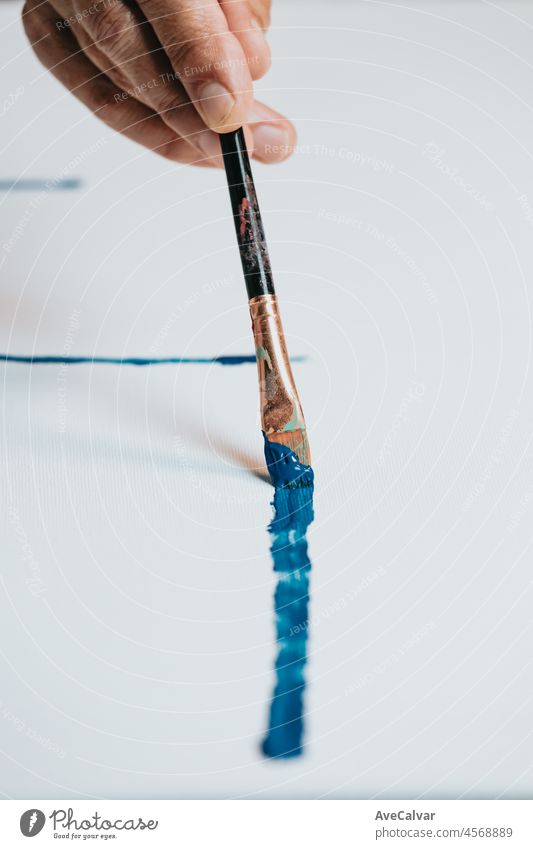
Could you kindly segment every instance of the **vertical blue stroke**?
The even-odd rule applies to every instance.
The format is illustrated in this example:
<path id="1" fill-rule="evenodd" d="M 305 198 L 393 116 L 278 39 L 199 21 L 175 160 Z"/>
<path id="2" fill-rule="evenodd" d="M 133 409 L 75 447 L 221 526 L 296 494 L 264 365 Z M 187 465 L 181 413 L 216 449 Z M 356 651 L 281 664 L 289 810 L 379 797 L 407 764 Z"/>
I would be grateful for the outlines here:
<path id="1" fill-rule="evenodd" d="M 274 569 L 278 576 L 274 599 L 278 651 L 275 663 L 276 680 L 270 706 L 268 730 L 262 744 L 262 751 L 267 757 L 285 759 L 300 756 L 303 751 L 305 677 L 304 673 L 307 659 L 309 588 L 311 565 L 308 554 L 307 530 L 314 518 L 313 503 L 313 483 L 304 487 L 281 486 L 276 488 L 273 502 L 274 516 L 269 528 Z"/>

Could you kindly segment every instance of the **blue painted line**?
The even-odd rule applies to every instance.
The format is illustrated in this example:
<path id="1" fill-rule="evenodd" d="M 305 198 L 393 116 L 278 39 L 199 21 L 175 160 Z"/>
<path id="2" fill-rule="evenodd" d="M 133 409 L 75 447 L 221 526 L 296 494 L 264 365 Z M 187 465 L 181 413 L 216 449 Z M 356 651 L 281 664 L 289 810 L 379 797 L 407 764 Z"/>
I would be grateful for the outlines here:
<path id="1" fill-rule="evenodd" d="M 82 180 L 78 178 L 65 178 L 59 179 L 51 177 L 46 179 L 42 178 L 24 178 L 0 179 L 0 191 L 53 191 L 74 190 L 80 188 L 83 184 Z"/>
<path id="2" fill-rule="evenodd" d="M 123 358 L 47 355 L 42 356 L 22 355 L 10 355 L 0 353 L 0 361 L 35 365 L 40 364 L 65 364 L 69 365 L 84 364 L 106 364 L 143 366 L 169 364 L 217 364 L 228 366 L 256 363 L 256 355 L 224 355 L 213 357 L 158 357 L 154 358 L 128 357 Z M 304 356 L 291 358 L 291 361 L 304 361 Z"/>
<path id="3" fill-rule="evenodd" d="M 276 488 L 273 502 L 274 516 L 269 528 L 274 569 L 278 576 L 274 599 L 278 651 L 275 663 L 275 685 L 270 705 L 268 730 L 262 744 L 262 751 L 265 756 L 276 759 L 287 759 L 300 756 L 303 752 L 305 679 L 304 672 L 307 660 L 309 589 L 311 563 L 308 555 L 307 530 L 314 518 L 313 501 L 313 481 L 304 487 L 293 487 L 281 486 Z"/>
<path id="4" fill-rule="evenodd" d="M 264 756 L 275 759 L 287 759 L 300 756 L 303 752 L 305 679 L 304 674 L 307 658 L 309 587 L 311 564 L 308 554 L 307 530 L 314 518 L 313 502 L 314 476 L 311 467 L 299 465 L 296 455 L 288 449 L 268 441 L 265 435 L 265 454 L 269 470 L 276 486 L 273 500 L 274 514 L 269 529 L 274 570 L 278 577 L 274 600 L 278 652 L 275 663 L 275 684 L 270 705 L 268 730 L 262 744 Z M 167 364 L 217 364 L 228 366 L 256 363 L 256 355 L 224 355 L 213 357 L 131 358 L 9 355 L 0 353 L 0 361 L 33 365 L 42 364 L 106 364 L 143 366 Z M 291 361 L 303 361 L 306 357 L 294 357 Z"/>

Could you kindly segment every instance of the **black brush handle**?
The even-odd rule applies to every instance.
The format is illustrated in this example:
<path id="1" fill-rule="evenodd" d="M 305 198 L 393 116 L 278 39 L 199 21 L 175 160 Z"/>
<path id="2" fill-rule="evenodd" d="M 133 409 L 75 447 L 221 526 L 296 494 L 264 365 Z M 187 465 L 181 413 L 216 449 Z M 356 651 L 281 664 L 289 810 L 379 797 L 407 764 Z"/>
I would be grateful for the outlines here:
<path id="1" fill-rule="evenodd" d="M 262 295 L 275 294 L 268 252 L 243 131 L 240 127 L 234 132 L 221 134 L 221 145 L 233 212 L 235 228 L 248 295 L 249 299 Z"/>

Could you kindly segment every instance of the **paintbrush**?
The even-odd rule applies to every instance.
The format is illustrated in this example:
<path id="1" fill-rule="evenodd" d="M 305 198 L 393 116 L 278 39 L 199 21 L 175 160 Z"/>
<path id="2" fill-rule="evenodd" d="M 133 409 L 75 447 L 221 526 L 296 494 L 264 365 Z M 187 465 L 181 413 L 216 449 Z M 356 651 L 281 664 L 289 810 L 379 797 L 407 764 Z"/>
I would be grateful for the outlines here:
<path id="1" fill-rule="evenodd" d="M 249 301 L 258 371 L 262 429 L 264 437 L 266 463 L 275 486 L 309 486 L 313 481 L 308 440 L 304 418 L 289 359 L 274 286 L 267 246 L 243 131 L 241 127 L 235 131 L 221 135 L 221 145 L 233 212 L 236 233 Z"/>

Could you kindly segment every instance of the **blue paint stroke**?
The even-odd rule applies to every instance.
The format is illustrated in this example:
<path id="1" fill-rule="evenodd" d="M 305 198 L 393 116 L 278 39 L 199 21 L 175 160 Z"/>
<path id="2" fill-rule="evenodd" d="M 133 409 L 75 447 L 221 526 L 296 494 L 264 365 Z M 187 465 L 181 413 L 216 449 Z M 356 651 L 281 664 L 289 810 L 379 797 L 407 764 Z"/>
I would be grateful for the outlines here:
<path id="1" fill-rule="evenodd" d="M 284 486 L 297 487 L 308 487 L 313 485 L 314 473 L 311 466 L 301 463 L 296 453 L 286 446 L 269 440 L 263 431 L 265 460 L 273 483 L 276 488 Z"/>
<path id="2" fill-rule="evenodd" d="M 306 486 L 276 486 L 273 500 L 274 516 L 269 528 L 274 569 L 278 576 L 274 599 L 278 651 L 275 663 L 276 680 L 270 706 L 268 731 L 261 746 L 264 756 L 276 759 L 287 759 L 300 756 L 303 752 L 304 723 L 303 719 L 304 697 L 306 684 L 304 674 L 307 658 L 309 589 L 311 565 L 308 554 L 307 529 L 314 519 L 313 502 L 314 485 L 312 478 Z"/>
<path id="3" fill-rule="evenodd" d="M 167 364 L 219 364 L 225 366 L 231 366 L 252 363 L 256 363 L 256 355 L 224 355 L 213 357 L 183 357 L 153 358 L 129 357 L 123 358 L 47 355 L 43 356 L 23 355 L 10 355 L 0 353 L 0 361 L 31 364 L 65 364 L 70 365 L 91 363 L 92 364 L 109 364 L 143 366 Z M 292 357 L 291 362 L 302 361 L 306 357 Z"/>
<path id="4" fill-rule="evenodd" d="M 309 584 L 311 565 L 308 555 L 307 530 L 314 518 L 313 504 L 314 474 L 311 467 L 300 463 L 296 454 L 285 446 L 270 442 L 264 433 L 266 462 L 275 488 L 273 504 L 274 516 L 269 528 L 274 570 L 279 575 L 274 598 L 278 652 L 275 663 L 276 681 L 270 707 L 268 731 L 262 744 L 263 753 L 270 758 L 288 759 L 299 756 L 303 753 L 303 706 L 305 687 L 304 669 L 307 662 Z M 256 355 L 222 355 L 217 357 L 129 358 L 51 356 L 31 356 L 0 354 L 0 361 L 31 364 L 109 364 L 143 366 L 166 364 L 207 364 L 216 363 L 226 366 L 256 363 Z M 295 357 L 293 361 L 302 360 L 306 357 Z"/>
<path id="5" fill-rule="evenodd" d="M 0 179 L 0 191 L 40 191 L 73 190 L 82 187 L 82 180 L 78 178 L 65 178 L 61 179 L 53 178 L 44 179 L 40 178 L 15 178 L 11 179 Z"/>

